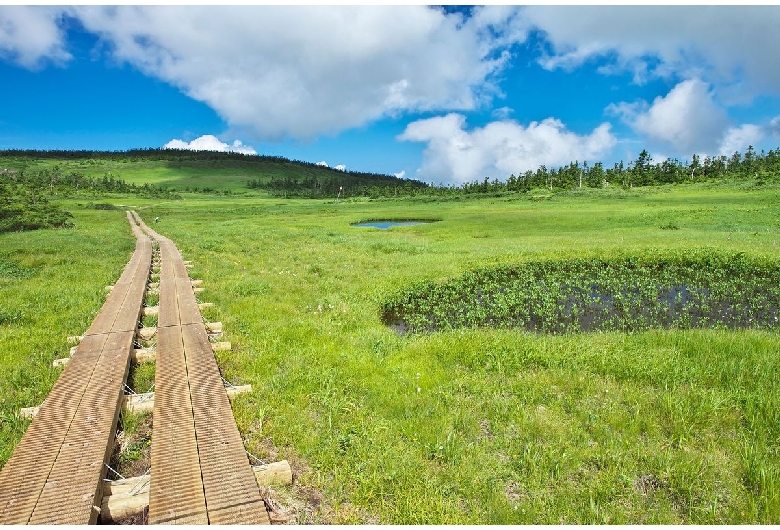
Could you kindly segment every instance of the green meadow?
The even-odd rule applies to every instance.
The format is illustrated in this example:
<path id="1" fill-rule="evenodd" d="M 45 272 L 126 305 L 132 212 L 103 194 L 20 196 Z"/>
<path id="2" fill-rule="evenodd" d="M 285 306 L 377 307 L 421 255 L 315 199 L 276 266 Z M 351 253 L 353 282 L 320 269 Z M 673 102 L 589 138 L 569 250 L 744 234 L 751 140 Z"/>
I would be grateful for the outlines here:
<path id="1" fill-rule="evenodd" d="M 401 335 L 381 323 L 382 304 L 410 286 L 456 279 L 479 267 L 512 265 L 541 260 L 625 257 L 659 251 L 683 255 L 704 249 L 775 261 L 780 257 L 780 190 L 774 187 L 695 184 L 623 190 L 615 188 L 444 200 L 430 198 L 313 200 L 268 198 L 259 194 L 219 197 L 181 192 L 182 200 L 141 199 L 134 195 L 63 200 L 76 228 L 0 234 L 0 466 L 7 460 L 29 421 L 16 418 L 18 408 L 40 404 L 59 374 L 50 361 L 68 354 L 67 336 L 81 334 L 101 307 L 107 286 L 118 278 L 135 245 L 123 210 L 137 209 L 145 221 L 177 244 L 185 260 L 192 260 L 191 277 L 205 280 L 198 300 L 215 304 L 203 313 L 208 321 L 220 321 L 233 350 L 216 353 L 224 377 L 233 384 L 251 384 L 254 390 L 233 400 L 234 413 L 248 452 L 265 461 L 290 460 L 296 483 L 273 493 L 277 503 L 292 507 L 297 522 L 409 524 L 780 524 L 780 361 L 777 332 L 721 329 L 662 329 L 544 334 L 519 330 L 474 327 Z M 437 219 L 433 223 L 382 230 L 349 226 L 367 219 Z M 152 379 L 146 367 L 137 377 L 142 392 Z M 94 210 L 93 201 L 118 205 L 116 210 Z M 147 182 L 166 182 L 163 172 L 148 177 Z"/>

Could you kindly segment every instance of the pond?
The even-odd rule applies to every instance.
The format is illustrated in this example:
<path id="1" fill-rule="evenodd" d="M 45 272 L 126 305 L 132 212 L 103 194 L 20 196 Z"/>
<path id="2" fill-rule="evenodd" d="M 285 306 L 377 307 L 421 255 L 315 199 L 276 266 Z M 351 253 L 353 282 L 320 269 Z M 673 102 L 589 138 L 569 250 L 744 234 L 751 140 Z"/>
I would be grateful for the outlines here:
<path id="1" fill-rule="evenodd" d="M 383 220 L 379 220 L 375 221 L 369 221 L 356 223 L 351 225 L 352 227 L 363 228 L 377 228 L 383 230 L 398 226 L 411 226 L 430 223 L 435 221 L 427 220 L 407 220 L 403 221 Z"/>

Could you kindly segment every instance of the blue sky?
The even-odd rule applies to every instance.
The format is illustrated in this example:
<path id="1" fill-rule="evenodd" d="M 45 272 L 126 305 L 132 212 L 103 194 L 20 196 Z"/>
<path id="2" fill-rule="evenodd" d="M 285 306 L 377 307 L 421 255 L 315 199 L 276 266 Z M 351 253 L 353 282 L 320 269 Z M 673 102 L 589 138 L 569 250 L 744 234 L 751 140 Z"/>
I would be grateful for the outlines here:
<path id="1" fill-rule="evenodd" d="M 252 152 L 412 178 L 435 183 L 456 184 L 486 177 L 502 179 L 543 164 L 553 168 L 574 161 L 630 162 L 645 147 L 657 162 L 671 156 L 687 161 L 693 153 L 715 156 L 754 146 L 758 150 L 780 147 L 780 6 L 495 6 L 442 9 L 411 5 L 359 6 L 224 6 L 0 6 L 0 148 L 114 150 L 170 146 Z"/>

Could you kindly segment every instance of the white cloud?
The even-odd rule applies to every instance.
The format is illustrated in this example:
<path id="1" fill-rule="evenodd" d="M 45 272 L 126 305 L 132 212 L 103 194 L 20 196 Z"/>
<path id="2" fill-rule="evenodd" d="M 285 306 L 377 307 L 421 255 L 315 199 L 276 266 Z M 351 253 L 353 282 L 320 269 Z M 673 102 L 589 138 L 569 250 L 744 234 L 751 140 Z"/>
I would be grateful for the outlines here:
<path id="1" fill-rule="evenodd" d="M 180 88 L 185 94 L 212 107 L 234 128 L 247 130 L 264 139 L 309 138 L 322 133 L 335 133 L 389 116 L 418 111 L 471 110 L 498 92 L 491 80 L 508 62 L 507 46 L 525 37 L 516 9 L 499 6 L 476 8 L 476 15 L 468 19 L 424 6 L 383 6 L 87 6 L 71 8 L 87 29 L 99 35 L 110 47 L 115 57 Z"/>
<path id="2" fill-rule="evenodd" d="M 335 170 L 342 171 L 346 171 L 346 165 L 342 164 L 339 164 L 334 167 Z"/>
<path id="3" fill-rule="evenodd" d="M 587 135 L 578 135 L 567 130 L 561 121 L 551 118 L 531 123 L 525 127 L 513 121 L 494 121 L 481 128 L 475 128 L 470 132 L 465 129 L 466 121 L 463 115 L 452 113 L 448 115 L 412 122 L 397 139 L 405 141 L 428 142 L 423 157 L 422 167 L 418 169 L 418 177 L 429 182 L 442 182 L 458 184 L 485 178 L 504 179 L 510 175 L 537 169 L 540 165 L 559 166 L 575 160 L 598 160 L 614 147 L 616 140 L 611 133 L 609 123 L 603 123 Z"/>
<path id="4" fill-rule="evenodd" d="M 744 100 L 762 92 L 780 94 L 780 63 L 776 59 L 776 50 L 780 49 L 780 10 L 775 6 L 716 6 L 706 5 L 684 6 L 551 6 L 538 5 L 525 8 L 522 15 L 528 23 L 545 31 L 554 51 L 540 62 L 547 68 L 574 68 L 595 57 L 607 58 L 610 62 L 602 71 L 631 71 L 639 83 L 651 77 L 674 74 L 683 79 L 697 78 L 722 88 L 723 97 L 727 96 L 726 85 L 733 100 Z"/>
<path id="5" fill-rule="evenodd" d="M 250 155 L 257 155 L 256 150 L 250 146 L 245 145 L 239 140 L 235 140 L 232 144 L 228 144 L 221 141 L 215 136 L 211 135 L 203 135 L 189 142 L 185 142 L 179 139 L 173 139 L 164 145 L 162 149 L 177 149 L 197 151 L 209 151 L 232 152 Z"/>
<path id="6" fill-rule="evenodd" d="M 60 64 L 72 58 L 66 50 L 63 41 L 63 34 L 58 25 L 62 12 L 61 8 L 46 6 L 0 6 L 0 58 L 10 59 L 27 68 L 37 68 L 44 59 L 48 59 Z"/>
<path id="7" fill-rule="evenodd" d="M 315 164 L 315 165 L 325 167 L 329 167 L 329 165 L 324 161 L 320 161 Z"/>
<path id="8" fill-rule="evenodd" d="M 403 179 L 405 177 L 406 173 L 405 169 L 397 173 L 394 173 L 394 176 L 399 179 Z"/>
<path id="9" fill-rule="evenodd" d="M 730 156 L 736 152 L 745 152 L 749 145 L 755 145 L 764 138 L 764 129 L 759 126 L 751 124 L 745 124 L 738 127 L 734 127 L 727 130 L 721 143 L 718 150 L 719 154 L 723 155 Z"/>
<path id="10" fill-rule="evenodd" d="M 780 116 L 775 116 L 770 122 L 767 128 L 767 132 L 771 135 L 780 140 Z"/>
<path id="11" fill-rule="evenodd" d="M 717 104 L 707 84 L 697 79 L 680 82 L 665 96 L 658 96 L 650 106 L 644 100 L 633 103 L 622 103 L 610 105 L 606 111 L 619 116 L 637 132 L 644 134 L 652 141 L 661 142 L 673 147 L 677 152 L 687 153 L 711 151 L 718 145 L 728 126 L 728 120 L 725 110 Z"/>

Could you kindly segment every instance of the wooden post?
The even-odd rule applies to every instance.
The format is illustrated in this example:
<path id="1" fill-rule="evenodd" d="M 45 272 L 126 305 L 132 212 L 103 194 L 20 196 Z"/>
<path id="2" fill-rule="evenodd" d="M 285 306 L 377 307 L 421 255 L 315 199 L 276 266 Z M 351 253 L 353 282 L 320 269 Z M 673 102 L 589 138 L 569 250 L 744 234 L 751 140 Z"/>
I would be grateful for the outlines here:
<path id="1" fill-rule="evenodd" d="M 257 482 L 259 486 L 284 485 L 291 485 L 293 480 L 291 468 L 287 459 L 282 461 L 264 465 L 252 466 L 253 471 Z"/>
<path id="2" fill-rule="evenodd" d="M 152 362 L 156 360 L 156 351 L 153 349 L 133 349 L 131 352 L 131 357 L 133 361 L 139 364 L 147 362 Z"/>
<path id="3" fill-rule="evenodd" d="M 129 478 L 113 481 L 103 482 L 103 494 L 100 513 L 100 522 L 109 523 L 127 517 L 139 515 L 149 503 L 149 494 L 151 475 Z M 258 486 L 289 486 L 293 483 L 292 471 L 288 461 L 283 459 L 282 461 L 263 465 L 251 466 Z"/>
<path id="4" fill-rule="evenodd" d="M 146 328 L 141 328 L 137 330 L 137 335 L 143 340 L 150 340 L 156 334 L 157 328 L 155 327 L 148 327 Z"/>

